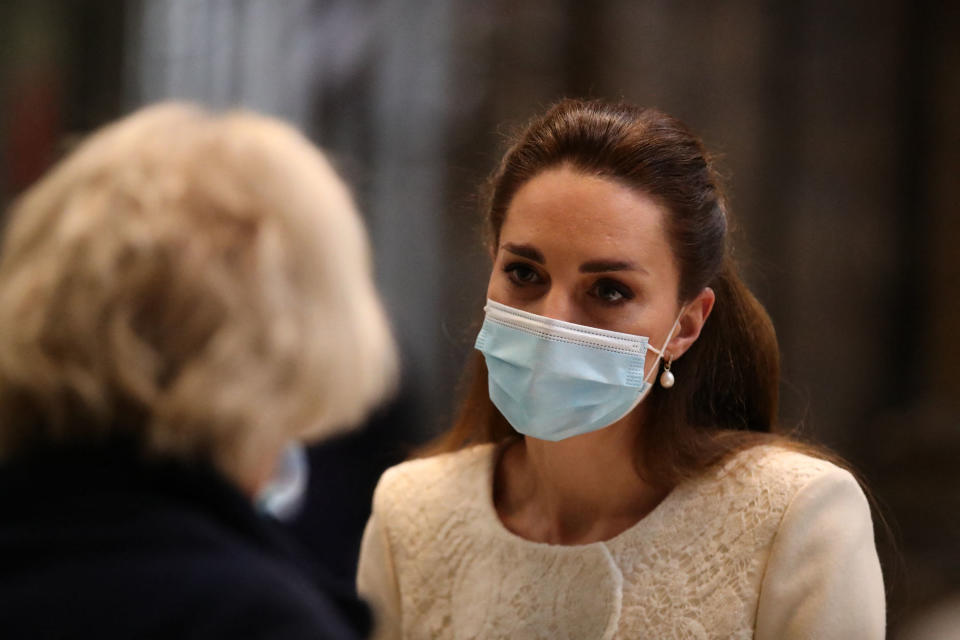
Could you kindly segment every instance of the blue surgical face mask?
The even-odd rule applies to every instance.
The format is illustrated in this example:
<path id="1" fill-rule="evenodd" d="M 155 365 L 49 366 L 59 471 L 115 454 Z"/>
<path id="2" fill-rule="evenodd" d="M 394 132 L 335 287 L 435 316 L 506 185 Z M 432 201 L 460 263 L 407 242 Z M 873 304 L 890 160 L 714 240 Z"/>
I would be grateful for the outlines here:
<path id="1" fill-rule="evenodd" d="M 293 519 L 299 511 L 306 493 L 309 471 L 308 457 L 305 448 L 298 442 L 291 442 L 283 450 L 271 478 L 258 493 L 255 500 L 257 508 L 262 512 L 284 521 Z"/>
<path id="2" fill-rule="evenodd" d="M 489 300 L 485 308 L 486 316 L 475 346 L 484 355 L 487 366 L 491 400 L 511 425 L 522 434 L 540 439 L 555 441 L 601 429 L 619 420 L 636 407 L 651 389 L 650 377 L 655 375 L 662 350 L 649 345 L 647 337 L 584 326 L 536 315 Z M 649 376 L 644 375 L 646 355 L 649 350 L 658 355 Z M 662 346 L 668 344 L 679 323 L 679 315 Z"/>

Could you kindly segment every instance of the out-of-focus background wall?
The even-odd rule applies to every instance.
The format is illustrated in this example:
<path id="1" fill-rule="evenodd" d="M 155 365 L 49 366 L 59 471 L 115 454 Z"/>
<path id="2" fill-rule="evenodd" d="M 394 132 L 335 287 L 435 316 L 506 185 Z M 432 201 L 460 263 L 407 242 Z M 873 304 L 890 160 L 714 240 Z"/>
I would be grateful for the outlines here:
<path id="1" fill-rule="evenodd" d="M 379 467 L 402 455 L 403 443 L 422 441 L 448 424 L 455 405 L 456 382 L 481 317 L 488 263 L 482 246 L 477 190 L 503 150 L 503 135 L 561 96 L 619 98 L 660 107 L 686 120 L 722 158 L 740 231 L 738 251 L 750 282 L 775 319 L 784 355 L 783 419 L 839 452 L 862 473 L 893 533 L 877 524 L 889 590 L 891 638 L 934 637 L 916 621 L 960 589 L 960 181 L 960 5 L 944 0 L 878 0 L 860 3 L 826 0 L 591 0 L 150 0 L 78 1 L 9 0 L 0 4 L 0 200 L 4 207 L 84 133 L 145 103 L 178 97 L 217 107 L 241 105 L 287 118 L 328 151 L 356 191 L 375 246 L 378 279 L 406 355 L 403 396 L 373 421 L 364 441 L 354 440 L 333 456 L 341 466 L 324 493 L 355 496 L 318 507 L 347 514 L 344 529 L 361 526 Z M 314 465 L 334 464 L 319 453 Z M 349 553 L 342 572 L 353 571 Z"/>

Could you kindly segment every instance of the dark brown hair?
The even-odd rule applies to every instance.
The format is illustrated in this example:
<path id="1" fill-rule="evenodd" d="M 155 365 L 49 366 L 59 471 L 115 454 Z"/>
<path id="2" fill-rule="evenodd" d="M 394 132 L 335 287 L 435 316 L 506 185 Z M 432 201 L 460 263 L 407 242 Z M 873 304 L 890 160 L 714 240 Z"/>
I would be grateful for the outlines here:
<path id="1" fill-rule="evenodd" d="M 729 216 L 719 177 L 701 141 L 681 121 L 655 109 L 595 101 L 564 100 L 536 118 L 519 134 L 490 179 L 486 211 L 489 241 L 496 248 L 508 207 L 519 188 L 544 170 L 563 165 L 587 175 L 607 178 L 653 197 L 665 208 L 667 232 L 680 273 L 679 303 L 689 302 L 708 286 L 716 293 L 716 304 L 698 339 L 674 367 L 676 385 L 668 391 L 648 396 L 649 418 L 637 446 L 637 468 L 650 483 L 670 487 L 729 454 L 762 442 L 777 441 L 808 452 L 809 448 L 776 435 L 779 379 L 779 348 L 770 317 L 739 277 L 728 241 Z M 484 358 L 474 351 L 468 370 L 467 390 L 456 424 L 425 451 L 432 453 L 454 450 L 469 444 L 500 441 L 516 434 L 489 399 Z"/>

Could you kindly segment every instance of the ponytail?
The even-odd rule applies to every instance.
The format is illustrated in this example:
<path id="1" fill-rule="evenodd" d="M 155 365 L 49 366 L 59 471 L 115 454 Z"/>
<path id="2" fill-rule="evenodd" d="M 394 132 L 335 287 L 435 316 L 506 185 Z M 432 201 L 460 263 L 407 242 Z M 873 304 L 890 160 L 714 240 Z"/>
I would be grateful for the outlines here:
<path id="1" fill-rule="evenodd" d="M 688 422 L 703 427 L 718 427 L 726 429 L 770 432 L 775 426 L 778 410 L 780 368 L 779 349 L 774 328 L 767 312 L 741 280 L 728 257 L 720 274 L 711 285 L 716 295 L 715 307 L 702 332 L 702 338 L 695 343 L 696 354 L 692 354 L 692 377 L 699 388 L 690 398 Z"/>
<path id="2" fill-rule="evenodd" d="M 760 443 L 786 440 L 776 436 L 779 387 L 779 351 L 775 331 L 766 311 L 741 280 L 731 259 L 727 257 L 719 274 L 710 284 L 716 295 L 715 305 L 697 340 L 673 366 L 677 381 L 672 388 L 656 390 L 649 398 L 650 410 L 646 432 L 637 436 L 643 441 L 637 449 L 643 455 L 637 466 L 648 481 L 659 486 L 672 486 L 732 453 Z"/>

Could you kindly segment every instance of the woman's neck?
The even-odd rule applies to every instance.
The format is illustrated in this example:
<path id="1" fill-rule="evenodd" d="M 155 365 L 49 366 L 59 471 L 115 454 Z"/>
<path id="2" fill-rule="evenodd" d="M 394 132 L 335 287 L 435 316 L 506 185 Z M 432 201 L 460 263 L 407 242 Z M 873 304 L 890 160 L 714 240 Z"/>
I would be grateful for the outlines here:
<path id="1" fill-rule="evenodd" d="M 652 510 L 666 496 L 666 491 L 655 489 L 642 480 L 636 469 L 636 424 L 626 419 L 601 430 L 555 442 L 526 438 L 506 450 L 498 466 L 495 497 L 497 510 L 505 526 L 522 537 L 536 541 L 557 544 L 584 544 L 611 538 L 630 527 Z"/>

